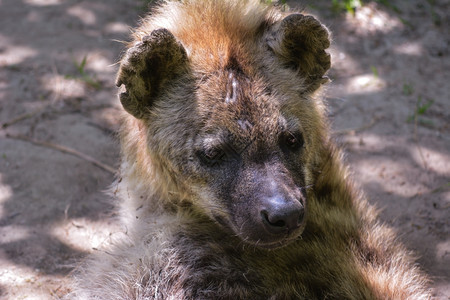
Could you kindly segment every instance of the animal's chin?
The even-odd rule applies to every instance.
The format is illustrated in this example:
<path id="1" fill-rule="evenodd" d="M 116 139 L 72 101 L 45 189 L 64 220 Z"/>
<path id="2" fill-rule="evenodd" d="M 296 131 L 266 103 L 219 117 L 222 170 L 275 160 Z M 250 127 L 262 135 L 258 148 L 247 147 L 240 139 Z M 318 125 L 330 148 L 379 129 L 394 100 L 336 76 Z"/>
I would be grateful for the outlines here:
<path id="1" fill-rule="evenodd" d="M 243 227 L 238 226 L 225 218 L 220 216 L 214 216 L 215 221 L 220 226 L 227 232 L 239 238 L 243 243 L 259 248 L 264 249 L 271 250 L 284 247 L 301 238 L 301 233 L 302 235 L 304 229 L 304 225 L 297 229 L 293 232 L 277 235 L 272 235 L 267 233 L 263 231 L 255 232 L 246 232 L 238 229 Z"/>
<path id="2" fill-rule="evenodd" d="M 301 234 L 303 230 L 304 229 L 300 230 L 294 234 L 280 238 L 272 238 L 271 240 L 267 240 L 267 236 L 265 241 L 254 239 L 250 239 L 243 237 L 241 237 L 244 242 L 255 247 L 270 250 L 272 250 L 285 247 L 297 240 L 301 238 Z"/>

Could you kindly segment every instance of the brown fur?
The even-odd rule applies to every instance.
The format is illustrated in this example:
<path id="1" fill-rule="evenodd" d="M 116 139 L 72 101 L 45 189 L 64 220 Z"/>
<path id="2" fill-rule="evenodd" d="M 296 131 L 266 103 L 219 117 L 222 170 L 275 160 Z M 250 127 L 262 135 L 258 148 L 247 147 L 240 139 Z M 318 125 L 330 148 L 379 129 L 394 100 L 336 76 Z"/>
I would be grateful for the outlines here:
<path id="1" fill-rule="evenodd" d="M 164 3 L 143 20 L 121 64 L 117 82 L 122 88 L 121 101 L 126 111 L 120 133 L 123 158 L 119 180 L 113 188 L 121 202 L 122 219 L 128 231 L 126 238 L 112 246 L 108 253 L 92 258 L 80 272 L 73 297 L 110 299 L 430 299 L 426 277 L 417 269 L 411 256 L 397 240 L 391 229 L 376 220 L 377 212 L 353 186 L 341 161 L 341 156 L 330 140 L 320 88 L 327 80 L 324 76 L 330 65 L 325 49 L 329 47 L 329 32 L 314 17 L 295 14 L 286 14 L 256 1 L 186 0 Z M 268 228 L 278 230 L 282 227 L 261 220 L 255 208 L 266 204 L 260 200 L 275 196 L 284 197 L 301 212 L 299 223 L 282 234 L 264 231 Z"/>

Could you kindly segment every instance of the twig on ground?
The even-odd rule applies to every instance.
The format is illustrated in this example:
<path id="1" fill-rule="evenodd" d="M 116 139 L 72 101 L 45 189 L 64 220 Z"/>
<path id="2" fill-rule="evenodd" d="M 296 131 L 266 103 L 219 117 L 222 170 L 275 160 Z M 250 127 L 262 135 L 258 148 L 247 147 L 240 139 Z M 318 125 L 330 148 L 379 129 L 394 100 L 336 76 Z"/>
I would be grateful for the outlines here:
<path id="1" fill-rule="evenodd" d="M 32 112 L 22 114 L 2 124 L 1 123 L 1 128 L 3 129 L 8 127 L 14 124 L 24 120 L 32 117 L 38 114 L 44 110 L 43 107 Z"/>
<path id="2" fill-rule="evenodd" d="M 78 229 L 85 228 L 85 226 L 76 224 L 76 223 L 72 221 L 71 224 Z"/>
<path id="3" fill-rule="evenodd" d="M 414 140 L 418 149 L 420 157 L 421 157 L 424 167 L 425 170 L 428 170 L 426 160 L 423 154 L 422 149 L 419 143 L 419 140 L 417 132 L 417 124 L 418 122 L 417 111 L 414 115 Z"/>
<path id="4" fill-rule="evenodd" d="M 446 182 L 448 183 L 443 184 L 440 186 L 432 190 L 431 193 L 436 193 L 444 191 L 445 189 L 449 189 L 450 187 L 450 182 Z M 450 207 L 450 203 L 446 206 L 449 207 Z"/>
<path id="5" fill-rule="evenodd" d="M 334 134 L 338 135 L 347 134 L 353 134 L 357 132 L 362 132 L 360 131 L 366 130 L 374 126 L 381 118 L 382 117 L 375 116 L 371 121 L 371 122 L 360 127 L 356 128 L 345 129 L 339 130 L 334 131 Z"/>
<path id="6" fill-rule="evenodd" d="M 21 135 L 15 135 L 7 133 L 6 136 L 8 138 L 20 140 L 24 141 L 29 142 L 36 145 L 52 149 L 68 154 L 73 155 L 77 157 L 85 160 L 106 171 L 112 174 L 116 174 L 116 170 L 112 167 L 103 163 L 88 155 L 71 148 L 57 144 L 52 143 L 48 142 L 40 141 Z"/>
<path id="7" fill-rule="evenodd" d="M 64 220 L 67 220 L 68 218 L 68 212 L 71 205 L 70 203 L 68 204 L 67 204 L 65 209 L 64 212 Z"/>

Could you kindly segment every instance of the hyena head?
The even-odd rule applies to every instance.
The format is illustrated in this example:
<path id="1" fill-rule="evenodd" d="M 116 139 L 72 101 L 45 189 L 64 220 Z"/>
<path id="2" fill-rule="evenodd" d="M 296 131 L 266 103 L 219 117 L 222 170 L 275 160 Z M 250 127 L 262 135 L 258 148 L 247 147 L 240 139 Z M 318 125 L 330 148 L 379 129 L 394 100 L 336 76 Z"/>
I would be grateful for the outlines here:
<path id="1" fill-rule="evenodd" d="M 160 11 L 171 10 L 184 23 L 180 26 L 148 20 L 135 34 L 135 41 L 129 48 L 122 61 L 117 84 L 126 86 L 119 97 L 126 111 L 137 120 L 140 130 L 144 127 L 147 156 L 151 157 L 153 170 L 173 184 L 169 190 L 190 195 L 188 200 L 194 208 L 246 243 L 265 248 L 280 247 L 299 237 L 305 227 L 307 216 L 307 189 L 314 184 L 312 173 L 324 135 L 321 103 L 313 98 L 317 90 L 326 80 L 324 76 L 330 65 L 330 59 L 325 50 L 329 45 L 329 33 L 314 17 L 298 14 L 282 15 L 256 5 L 252 9 L 256 11 L 254 15 L 239 16 L 245 8 L 209 9 L 204 7 L 193 13 L 194 8 L 177 5 Z M 198 18 L 191 16 L 202 12 Z M 156 14 L 155 19 L 164 19 Z"/>

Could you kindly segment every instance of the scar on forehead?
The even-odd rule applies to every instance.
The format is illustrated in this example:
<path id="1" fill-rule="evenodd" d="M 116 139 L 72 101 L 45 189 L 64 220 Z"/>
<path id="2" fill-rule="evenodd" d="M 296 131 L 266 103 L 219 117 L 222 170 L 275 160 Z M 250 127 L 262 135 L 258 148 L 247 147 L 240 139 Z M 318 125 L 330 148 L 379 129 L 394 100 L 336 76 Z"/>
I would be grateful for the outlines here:
<path id="1" fill-rule="evenodd" d="M 237 122 L 241 129 L 247 132 L 250 132 L 253 128 L 254 127 L 252 123 L 250 121 L 243 119 L 245 120 L 239 119 L 241 120 L 237 120 Z"/>
<path id="2" fill-rule="evenodd" d="M 228 76 L 227 89 L 227 91 L 225 99 L 225 103 L 229 104 L 234 103 L 236 102 L 237 98 L 237 94 L 238 82 L 235 77 L 233 73 L 234 72 L 230 72 Z"/>

